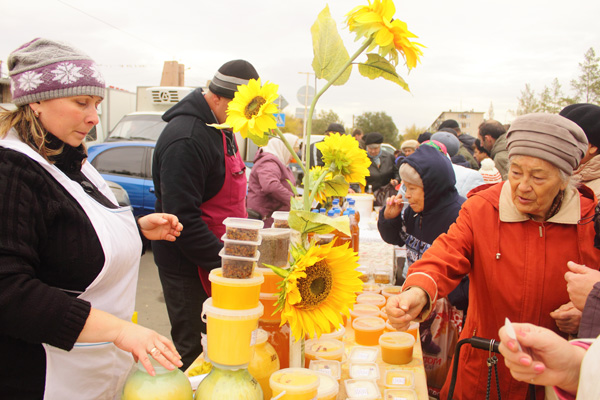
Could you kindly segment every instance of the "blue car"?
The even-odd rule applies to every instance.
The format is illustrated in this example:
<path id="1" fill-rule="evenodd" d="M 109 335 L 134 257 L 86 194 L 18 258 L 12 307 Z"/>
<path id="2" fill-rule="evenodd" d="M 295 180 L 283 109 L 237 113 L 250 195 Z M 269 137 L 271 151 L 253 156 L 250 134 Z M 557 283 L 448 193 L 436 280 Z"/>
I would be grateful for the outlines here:
<path id="1" fill-rule="evenodd" d="M 121 186 L 127 192 L 135 216 L 142 216 L 154 212 L 155 196 L 151 172 L 152 159 L 156 141 L 113 141 L 90 146 L 88 150 L 88 160 L 99 172 L 105 180 L 114 182 Z"/>

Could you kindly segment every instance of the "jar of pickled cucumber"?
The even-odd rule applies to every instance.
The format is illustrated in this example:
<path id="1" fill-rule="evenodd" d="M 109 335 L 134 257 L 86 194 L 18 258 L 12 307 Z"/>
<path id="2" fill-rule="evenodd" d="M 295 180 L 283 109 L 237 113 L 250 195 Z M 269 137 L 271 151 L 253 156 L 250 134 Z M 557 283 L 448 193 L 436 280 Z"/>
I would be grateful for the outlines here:
<path id="1" fill-rule="evenodd" d="M 122 400 L 162 400 L 166 399 L 175 400 L 193 400 L 193 393 L 191 385 L 188 379 L 180 369 L 176 368 L 170 372 L 151 357 L 149 358 L 156 373 L 155 377 L 150 375 L 139 360 L 137 366 L 128 377 L 123 388 Z"/>

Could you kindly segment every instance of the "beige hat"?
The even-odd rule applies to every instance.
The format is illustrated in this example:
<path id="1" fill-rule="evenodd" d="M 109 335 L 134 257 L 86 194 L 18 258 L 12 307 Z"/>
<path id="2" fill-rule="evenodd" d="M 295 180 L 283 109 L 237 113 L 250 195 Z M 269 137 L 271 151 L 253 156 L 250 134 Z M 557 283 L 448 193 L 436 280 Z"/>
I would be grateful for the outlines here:
<path id="1" fill-rule="evenodd" d="M 507 146 L 509 157 L 516 155 L 525 155 L 539 158 L 549 162 L 570 175 L 579 165 L 588 148 L 588 141 L 583 130 L 575 123 L 566 118 L 559 115 L 542 113 L 534 113 L 518 117 L 511 125 L 507 135 Z"/>
<path id="2" fill-rule="evenodd" d="M 401 145 L 401 150 L 403 150 L 406 148 L 410 148 L 414 149 L 418 148 L 420 144 L 417 140 L 409 139 L 410 140 L 405 140 Z"/>
<path id="3" fill-rule="evenodd" d="M 399 173 L 402 181 L 406 182 L 422 187 L 424 187 L 422 179 L 418 172 L 412 166 L 405 162 L 400 166 Z"/>

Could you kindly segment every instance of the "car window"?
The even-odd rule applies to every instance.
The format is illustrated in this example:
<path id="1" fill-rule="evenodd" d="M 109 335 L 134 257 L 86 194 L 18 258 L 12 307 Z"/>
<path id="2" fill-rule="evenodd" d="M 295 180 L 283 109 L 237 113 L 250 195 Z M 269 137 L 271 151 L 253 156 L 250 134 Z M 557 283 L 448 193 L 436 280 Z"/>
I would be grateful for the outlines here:
<path id="1" fill-rule="evenodd" d="M 144 177 L 143 168 L 143 161 L 146 148 L 144 147 L 127 146 L 118 148 L 109 149 L 97 155 L 92 162 L 92 165 L 101 173 L 113 174 L 138 177 Z"/>
<path id="2" fill-rule="evenodd" d="M 148 114 L 150 115 L 130 115 L 123 117 L 111 132 L 107 140 L 121 140 L 125 139 L 134 140 L 149 140 L 156 141 L 167 123 L 163 121 L 161 115 Z"/>

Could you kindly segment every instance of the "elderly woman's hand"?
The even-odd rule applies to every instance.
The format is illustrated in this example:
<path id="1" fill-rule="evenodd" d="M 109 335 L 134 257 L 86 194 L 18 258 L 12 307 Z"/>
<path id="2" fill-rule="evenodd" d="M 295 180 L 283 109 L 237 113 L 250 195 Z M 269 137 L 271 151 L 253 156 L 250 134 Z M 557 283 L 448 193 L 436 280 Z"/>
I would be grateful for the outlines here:
<path id="1" fill-rule="evenodd" d="M 183 227 L 175 215 L 164 213 L 153 213 L 137 219 L 142 233 L 148 240 L 160 240 L 175 241 L 178 236 L 180 236 Z"/>
<path id="2" fill-rule="evenodd" d="M 397 195 L 390 197 L 386 199 L 386 206 L 384 211 L 384 215 L 385 219 L 392 219 L 397 217 L 402 212 L 403 206 L 403 198 L 401 194 L 397 194 Z"/>
<path id="3" fill-rule="evenodd" d="M 587 298 L 596 283 L 600 282 L 600 271 L 569 261 L 567 265 L 571 272 L 565 272 L 565 279 L 567 282 L 567 290 L 571 300 L 577 309 L 583 311 Z"/>
<path id="4" fill-rule="evenodd" d="M 514 323 L 514 328 L 523 351 L 519 351 L 516 341 L 508 337 L 503 326 L 499 331 L 500 342 L 499 351 L 504 357 L 505 364 L 510 370 L 512 376 L 517 380 L 538 385 L 558 386 L 571 393 L 575 393 L 578 385 L 580 366 L 586 351 L 578 346 L 571 345 L 567 341 L 548 329 L 530 324 Z"/>
<path id="5" fill-rule="evenodd" d="M 569 302 L 560 306 L 558 309 L 550 313 L 550 317 L 554 318 L 557 326 L 562 332 L 573 335 L 576 335 L 579 329 L 579 325 L 581 320 L 582 312 L 577 309 L 572 302 Z"/>
<path id="6" fill-rule="evenodd" d="M 412 287 L 395 296 L 391 296 L 388 300 L 386 307 L 386 312 L 391 325 L 398 330 L 406 330 L 412 320 L 416 318 L 427 304 L 429 299 L 427 293 L 422 289 L 418 287 Z"/>

